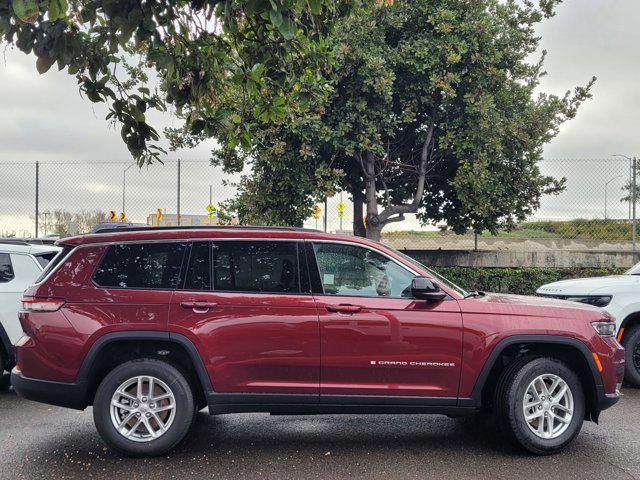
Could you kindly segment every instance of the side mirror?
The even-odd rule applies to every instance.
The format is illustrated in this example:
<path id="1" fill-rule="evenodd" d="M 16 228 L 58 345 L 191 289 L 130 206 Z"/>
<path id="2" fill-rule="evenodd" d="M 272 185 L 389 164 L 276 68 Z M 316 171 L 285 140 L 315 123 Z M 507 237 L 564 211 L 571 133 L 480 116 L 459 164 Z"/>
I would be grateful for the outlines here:
<path id="1" fill-rule="evenodd" d="M 438 285 L 433 283 L 432 279 L 425 277 L 415 277 L 412 281 L 412 287 L 411 289 L 413 298 L 436 302 L 443 300 L 448 295 L 442 291 Z"/>

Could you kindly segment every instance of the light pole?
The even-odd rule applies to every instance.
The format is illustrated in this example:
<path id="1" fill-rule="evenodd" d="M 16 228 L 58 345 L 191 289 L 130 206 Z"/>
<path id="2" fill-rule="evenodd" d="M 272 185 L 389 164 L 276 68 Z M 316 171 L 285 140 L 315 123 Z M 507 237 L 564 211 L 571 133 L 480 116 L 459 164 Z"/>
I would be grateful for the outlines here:
<path id="1" fill-rule="evenodd" d="M 619 178 L 621 178 L 625 176 L 623 175 L 619 175 L 609 179 L 606 183 L 605 181 L 604 210 L 604 217 L 605 221 L 608 217 L 607 216 L 607 204 L 608 186 L 611 182 Z"/>
<path id="2" fill-rule="evenodd" d="M 48 232 L 47 225 L 47 218 L 50 213 L 48 212 L 43 212 L 44 220 L 44 235 L 46 236 Z"/>
<path id="3" fill-rule="evenodd" d="M 637 197 L 636 199 L 637 165 L 637 161 L 635 157 L 632 158 L 628 156 L 619 154 L 615 154 L 616 157 L 622 157 L 630 161 L 630 215 L 632 223 L 632 240 L 633 252 L 636 252 L 637 248 L 637 229 L 636 206 Z"/>
<path id="4" fill-rule="evenodd" d="M 133 163 L 127 167 L 123 170 L 123 175 L 122 196 L 122 212 L 126 212 L 125 207 L 125 202 L 126 182 L 126 173 L 129 169 L 135 165 L 137 163 Z"/>

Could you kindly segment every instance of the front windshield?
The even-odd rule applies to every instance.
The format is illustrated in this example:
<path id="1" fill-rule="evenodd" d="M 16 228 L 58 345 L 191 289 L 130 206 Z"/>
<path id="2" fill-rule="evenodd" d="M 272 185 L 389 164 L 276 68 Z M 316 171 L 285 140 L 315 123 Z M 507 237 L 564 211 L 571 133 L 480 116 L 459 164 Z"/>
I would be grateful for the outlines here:
<path id="1" fill-rule="evenodd" d="M 640 275 L 640 263 L 635 264 L 635 265 L 625 272 L 625 275 Z"/>
<path id="2" fill-rule="evenodd" d="M 413 258 L 397 250 L 393 249 L 392 250 L 413 265 L 426 271 L 439 281 L 444 284 L 451 289 L 463 296 L 467 296 L 468 292 L 463 289 L 436 272 L 432 269 L 419 262 Z"/>

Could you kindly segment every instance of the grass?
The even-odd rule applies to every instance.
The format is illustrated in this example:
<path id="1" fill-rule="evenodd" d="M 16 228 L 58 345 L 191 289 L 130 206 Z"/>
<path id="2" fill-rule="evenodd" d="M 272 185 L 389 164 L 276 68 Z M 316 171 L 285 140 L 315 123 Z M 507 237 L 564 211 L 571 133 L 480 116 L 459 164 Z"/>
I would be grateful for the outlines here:
<path id="1" fill-rule="evenodd" d="M 518 238 L 541 238 L 574 239 L 618 242 L 623 241 L 631 241 L 632 227 L 630 223 L 625 221 L 596 219 L 594 220 L 582 219 L 566 221 L 546 221 L 524 222 L 518 225 L 512 230 L 502 230 L 493 235 L 489 232 L 483 232 L 482 236 L 491 237 Z M 452 232 L 408 230 L 410 231 L 392 231 L 383 233 L 383 237 L 391 239 L 401 237 L 414 236 L 432 238 L 458 236 Z M 473 236 L 470 231 L 464 236 Z"/>

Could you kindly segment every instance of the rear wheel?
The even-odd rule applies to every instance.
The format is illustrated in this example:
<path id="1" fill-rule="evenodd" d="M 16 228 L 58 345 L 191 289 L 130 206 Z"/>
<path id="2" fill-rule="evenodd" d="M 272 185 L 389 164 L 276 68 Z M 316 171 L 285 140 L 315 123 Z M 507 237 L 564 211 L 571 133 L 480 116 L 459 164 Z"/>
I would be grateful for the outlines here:
<path id="1" fill-rule="evenodd" d="M 142 359 L 128 362 L 117 367 L 109 373 L 101 383 L 96 393 L 93 411 L 95 424 L 101 436 L 109 446 L 125 454 L 138 457 L 148 457 L 160 455 L 175 447 L 184 437 L 190 428 L 195 412 L 195 404 L 192 391 L 186 378 L 181 372 L 168 363 L 153 359 Z"/>
<path id="2" fill-rule="evenodd" d="M 495 413 L 498 424 L 504 433 L 522 447 L 531 452 L 540 455 L 546 455 L 558 452 L 567 446 L 580 431 L 584 419 L 585 401 L 582 386 L 576 374 L 563 363 L 553 358 L 528 358 L 516 362 L 505 371 L 499 380 L 495 395 Z"/>
<path id="3" fill-rule="evenodd" d="M 2 375 L 7 367 L 7 356 L 3 348 L 0 345 L 0 376 Z"/>
<path id="4" fill-rule="evenodd" d="M 624 336 L 622 343 L 625 349 L 625 382 L 634 387 L 640 387 L 640 326 L 636 326 Z"/>

